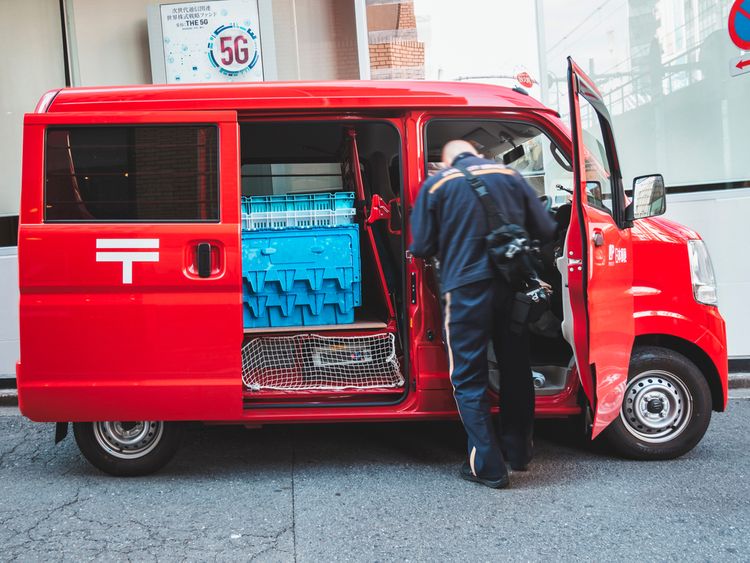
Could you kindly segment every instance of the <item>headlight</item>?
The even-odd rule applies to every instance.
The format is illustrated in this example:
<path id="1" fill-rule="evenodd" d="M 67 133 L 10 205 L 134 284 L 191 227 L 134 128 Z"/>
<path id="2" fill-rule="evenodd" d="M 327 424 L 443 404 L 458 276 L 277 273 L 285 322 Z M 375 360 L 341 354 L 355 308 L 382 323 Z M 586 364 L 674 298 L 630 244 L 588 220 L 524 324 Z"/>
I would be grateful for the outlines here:
<path id="1" fill-rule="evenodd" d="M 691 270 L 691 275 L 694 297 L 697 302 L 709 305 L 717 305 L 718 302 L 715 275 L 708 250 L 703 240 L 688 240 L 688 251 Z"/>

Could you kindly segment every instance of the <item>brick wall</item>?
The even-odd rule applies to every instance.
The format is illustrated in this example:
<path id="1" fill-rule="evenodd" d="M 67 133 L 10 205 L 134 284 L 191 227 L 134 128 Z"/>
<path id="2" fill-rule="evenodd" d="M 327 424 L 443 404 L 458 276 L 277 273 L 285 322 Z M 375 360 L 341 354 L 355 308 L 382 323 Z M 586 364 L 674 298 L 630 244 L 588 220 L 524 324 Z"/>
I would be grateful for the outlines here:
<path id="1" fill-rule="evenodd" d="M 424 79 L 424 44 L 417 40 L 416 20 L 412 0 L 406 0 L 398 2 L 393 0 L 367 0 L 367 13 L 371 78 L 376 79 Z"/>
<path id="2" fill-rule="evenodd" d="M 369 46 L 371 69 L 395 68 L 400 67 L 418 67 L 424 65 L 424 44 L 416 41 L 396 41 L 387 43 L 373 44 Z"/>
<path id="3" fill-rule="evenodd" d="M 411 2 L 401 2 L 399 5 L 399 14 L 398 29 L 416 29 L 416 20 L 414 12 L 413 3 Z"/>

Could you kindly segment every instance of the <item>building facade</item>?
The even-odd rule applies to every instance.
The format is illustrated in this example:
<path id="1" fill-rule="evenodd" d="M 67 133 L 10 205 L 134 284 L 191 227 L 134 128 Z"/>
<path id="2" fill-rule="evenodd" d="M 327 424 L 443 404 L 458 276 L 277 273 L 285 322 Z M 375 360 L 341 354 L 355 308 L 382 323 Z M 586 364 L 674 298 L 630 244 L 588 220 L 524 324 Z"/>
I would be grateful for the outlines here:
<path id="1" fill-rule="evenodd" d="M 414 6 L 411 1 L 397 2 L 390 0 L 367 0 L 367 17 L 370 69 L 371 79 L 425 79 L 425 46 L 418 38 Z"/>
<path id="2" fill-rule="evenodd" d="M 627 187 L 638 174 L 663 173 L 668 192 L 667 216 L 698 231 L 709 247 L 717 276 L 720 309 L 727 321 L 729 355 L 734 358 L 750 358 L 750 341 L 744 336 L 750 328 L 746 296 L 750 290 L 750 262 L 742 257 L 745 236 L 750 236 L 750 158 L 750 110 L 750 16 L 742 10 L 743 0 L 614 0 L 572 3 L 564 0 L 537 0 L 542 101 L 568 115 L 566 57 L 571 55 L 597 83 L 611 111 Z"/>

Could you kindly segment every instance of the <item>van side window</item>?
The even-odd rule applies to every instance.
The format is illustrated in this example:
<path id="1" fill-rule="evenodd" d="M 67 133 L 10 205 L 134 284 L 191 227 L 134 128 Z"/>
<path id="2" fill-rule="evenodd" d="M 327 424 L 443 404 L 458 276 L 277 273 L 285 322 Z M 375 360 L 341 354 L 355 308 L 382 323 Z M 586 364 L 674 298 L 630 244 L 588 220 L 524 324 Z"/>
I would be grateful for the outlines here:
<path id="1" fill-rule="evenodd" d="M 47 129 L 45 161 L 45 220 L 73 222 L 122 222 L 133 221 L 174 222 L 217 221 L 219 217 L 218 204 L 217 129 L 212 126 L 124 126 L 72 127 Z"/>

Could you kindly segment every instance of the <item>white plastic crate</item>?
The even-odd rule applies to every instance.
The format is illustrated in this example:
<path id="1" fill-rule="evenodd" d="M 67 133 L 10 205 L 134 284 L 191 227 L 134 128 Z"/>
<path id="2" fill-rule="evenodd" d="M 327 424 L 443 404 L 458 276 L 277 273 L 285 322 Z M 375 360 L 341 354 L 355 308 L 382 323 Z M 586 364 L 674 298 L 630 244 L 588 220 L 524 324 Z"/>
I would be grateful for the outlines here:
<path id="1" fill-rule="evenodd" d="M 242 213 L 242 229 L 249 230 L 284 229 L 289 227 L 306 228 L 339 226 L 353 223 L 356 211 L 353 207 L 333 210 L 312 210 L 270 211 L 256 211 L 249 214 Z"/>

